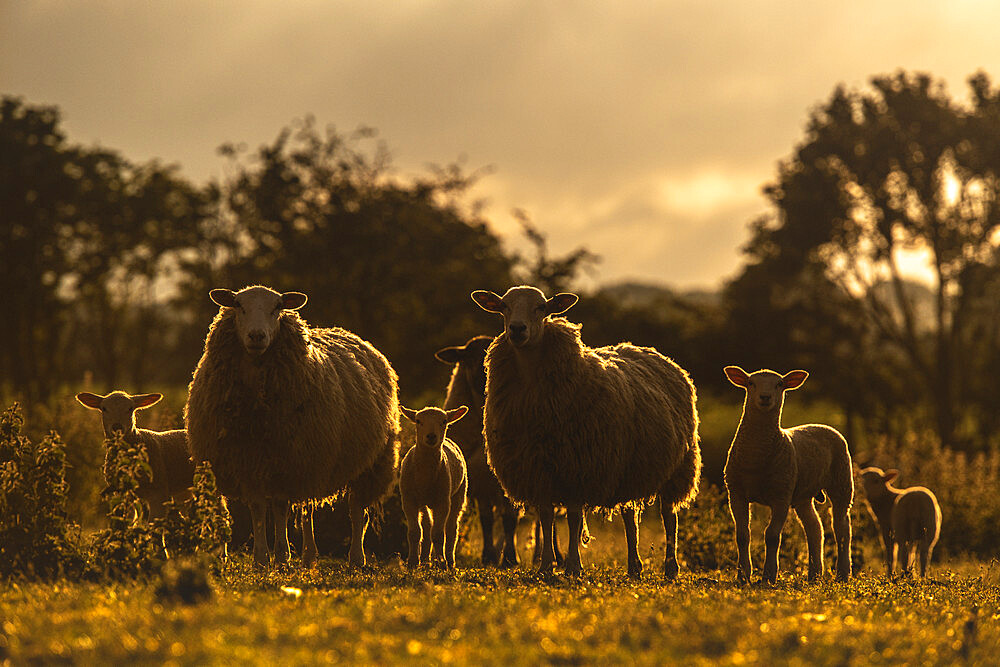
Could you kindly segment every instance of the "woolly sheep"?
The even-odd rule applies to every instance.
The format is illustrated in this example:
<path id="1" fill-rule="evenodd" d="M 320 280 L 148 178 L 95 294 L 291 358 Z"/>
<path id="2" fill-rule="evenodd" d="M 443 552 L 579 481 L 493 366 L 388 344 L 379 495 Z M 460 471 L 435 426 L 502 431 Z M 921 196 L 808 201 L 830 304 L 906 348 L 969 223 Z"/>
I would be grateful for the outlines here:
<path id="1" fill-rule="evenodd" d="M 121 431 L 126 442 L 133 445 L 141 443 L 145 446 L 152 473 L 151 479 L 141 479 L 136 494 L 148 503 L 151 518 L 164 516 L 164 503 L 171 499 L 181 503 L 190 497 L 194 471 L 185 430 L 153 431 L 136 427 L 135 411 L 149 407 L 161 400 L 162 394 L 156 393 L 131 395 L 122 391 L 114 391 L 104 396 L 88 392 L 81 392 L 76 395 L 77 401 L 88 408 L 101 411 L 105 438 L 112 438 L 115 431 Z M 109 464 L 105 460 L 105 474 Z"/>
<path id="2" fill-rule="evenodd" d="M 812 424 L 786 429 L 780 426 L 784 394 L 801 386 L 809 375 L 806 371 L 795 370 L 783 375 L 764 369 L 749 375 L 738 366 L 727 366 L 724 370 L 729 381 L 746 391 L 742 416 L 729 452 L 724 472 L 731 514 L 734 521 L 738 556 L 738 579 L 749 583 L 752 568 L 749 551 L 750 533 L 750 502 L 756 502 L 771 507 L 771 518 L 765 532 L 766 549 L 763 579 L 772 584 L 776 581 L 781 532 L 790 508 L 794 508 L 807 537 L 808 549 L 808 576 L 811 581 L 823 574 L 823 528 L 813 500 L 824 501 L 824 493 L 832 502 L 834 531 L 837 544 L 837 579 L 846 581 L 851 575 L 850 549 L 851 529 L 849 515 L 854 493 L 851 458 L 846 440 L 838 431 L 826 425 Z"/>
<path id="3" fill-rule="evenodd" d="M 396 374 L 382 353 L 356 335 L 340 328 L 311 328 L 295 311 L 306 303 L 307 295 L 293 291 L 281 294 L 267 287 L 252 286 L 235 293 L 227 289 L 212 289 L 210 296 L 220 308 L 207 333 L 204 353 L 194 373 L 184 414 L 194 458 L 212 462 L 220 492 L 246 501 L 252 514 L 255 562 L 265 567 L 271 560 L 264 528 L 268 503 L 275 516 L 275 561 L 284 563 L 289 557 L 287 526 L 289 503 L 303 503 L 303 563 L 311 566 L 317 555 L 312 522 L 311 505 L 347 489 L 352 528 L 351 565 L 365 565 L 363 540 L 368 523 L 368 507 L 380 501 L 391 489 L 398 457 L 399 410 Z"/>
<path id="4" fill-rule="evenodd" d="M 403 458 L 400 468 L 399 486 L 402 506 L 408 524 L 408 566 L 413 567 L 430 562 L 432 542 L 435 557 L 446 564 L 449 569 L 454 569 L 458 524 L 466 505 L 468 478 L 465 459 L 457 445 L 445 435 L 449 425 L 459 420 L 469 411 L 465 405 L 448 411 L 430 407 L 417 411 L 401 407 L 404 416 L 416 424 L 416 443 Z"/>
<path id="5" fill-rule="evenodd" d="M 460 448 L 465 458 L 468 472 L 468 496 L 476 502 L 483 537 L 482 560 L 483 565 L 498 564 L 502 567 L 515 567 L 519 563 L 516 548 L 516 531 L 519 512 L 507 497 L 489 466 L 483 442 L 483 411 L 485 404 L 486 377 L 485 362 L 486 352 L 493 339 L 488 336 L 476 336 L 461 346 L 446 347 L 434 353 L 437 360 L 455 365 L 448 385 L 444 408 L 448 410 L 468 405 L 472 415 L 450 426 L 449 436 Z M 502 555 L 498 553 L 493 540 L 495 511 L 499 512 L 502 518 L 504 537 Z"/>
<path id="6" fill-rule="evenodd" d="M 935 495 L 927 488 L 918 486 L 901 489 L 892 486 L 890 482 L 897 477 L 899 471 L 892 469 L 884 471 L 876 467 L 868 467 L 860 471 L 862 486 L 865 492 L 869 511 L 881 531 L 885 554 L 887 577 L 892 578 L 896 561 L 900 560 L 904 573 L 909 574 L 913 564 L 913 551 L 918 548 L 920 562 L 920 576 L 924 577 L 935 545 L 940 534 L 941 511 Z"/>
<path id="7" fill-rule="evenodd" d="M 536 287 L 513 287 L 502 297 L 490 291 L 476 291 L 471 296 L 482 309 L 504 315 L 504 332 L 493 340 L 487 355 L 487 386 L 484 433 L 489 464 L 511 499 L 537 506 L 542 524 L 543 549 L 540 572 L 553 569 L 552 533 L 554 504 L 566 505 L 570 540 L 564 563 L 565 572 L 577 575 L 582 569 L 579 547 L 585 507 L 621 509 L 626 534 L 629 576 L 641 577 L 642 564 L 638 552 L 638 515 L 643 502 L 658 495 L 666 537 L 665 576 L 673 578 L 679 572 L 676 559 L 677 511 L 696 496 L 701 467 L 695 389 L 686 371 L 655 350 L 624 343 L 592 350 L 581 342 L 580 326 L 554 316 L 565 312 L 579 300 L 575 294 L 561 293 L 549 299 Z"/>

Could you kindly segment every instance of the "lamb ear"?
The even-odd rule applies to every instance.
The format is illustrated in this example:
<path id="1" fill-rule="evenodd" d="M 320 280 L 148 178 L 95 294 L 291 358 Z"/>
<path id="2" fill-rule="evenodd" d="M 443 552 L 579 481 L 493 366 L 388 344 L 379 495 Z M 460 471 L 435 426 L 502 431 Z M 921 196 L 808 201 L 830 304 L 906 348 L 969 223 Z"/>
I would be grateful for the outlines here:
<path id="1" fill-rule="evenodd" d="M 503 313 L 504 305 L 501 297 L 492 291 L 482 290 L 478 290 L 471 293 L 471 298 L 485 311 L 495 313 Z"/>
<path id="2" fill-rule="evenodd" d="M 209 295 L 213 302 L 220 306 L 227 307 L 236 307 L 235 293 L 232 290 L 221 288 L 210 290 Z"/>
<path id="3" fill-rule="evenodd" d="M 547 300 L 546 305 L 546 311 L 547 315 L 557 315 L 567 311 L 578 302 L 579 297 L 572 293 L 560 293 Z"/>
<path id="4" fill-rule="evenodd" d="M 807 371 L 801 370 L 793 370 L 782 376 L 782 385 L 785 390 L 793 390 L 799 388 L 805 381 L 809 375 Z"/>
<path id="5" fill-rule="evenodd" d="M 461 419 L 466 415 L 468 411 L 468 407 L 463 405 L 459 407 L 452 410 L 446 412 L 447 423 L 451 424 Z"/>
<path id="6" fill-rule="evenodd" d="M 724 369 L 724 373 L 732 384 L 742 388 L 746 388 L 748 383 L 748 373 L 738 366 L 726 366 Z"/>
<path id="7" fill-rule="evenodd" d="M 884 472 L 883 481 L 889 482 L 895 479 L 898 475 L 899 471 L 895 469 L 890 469 Z"/>
<path id="8" fill-rule="evenodd" d="M 297 310 L 306 304 L 308 298 L 306 294 L 299 292 L 286 292 L 281 295 L 281 305 L 283 309 L 292 310 Z"/>
<path id="9" fill-rule="evenodd" d="M 131 396 L 134 408 L 135 409 L 142 409 L 153 405 L 162 399 L 162 394 L 158 393 L 151 393 L 147 394 L 143 394 Z"/>
<path id="10" fill-rule="evenodd" d="M 400 410 L 405 417 L 413 423 L 416 419 L 417 411 L 412 409 L 407 408 L 403 406 L 400 406 Z"/>
<path id="11" fill-rule="evenodd" d="M 458 364 L 464 357 L 466 347 L 451 346 L 443 348 L 434 353 L 435 358 L 442 362 L 450 364 Z"/>
<path id="12" fill-rule="evenodd" d="M 101 409 L 101 405 L 105 397 L 89 392 L 80 392 L 75 397 L 78 402 L 91 409 Z"/>

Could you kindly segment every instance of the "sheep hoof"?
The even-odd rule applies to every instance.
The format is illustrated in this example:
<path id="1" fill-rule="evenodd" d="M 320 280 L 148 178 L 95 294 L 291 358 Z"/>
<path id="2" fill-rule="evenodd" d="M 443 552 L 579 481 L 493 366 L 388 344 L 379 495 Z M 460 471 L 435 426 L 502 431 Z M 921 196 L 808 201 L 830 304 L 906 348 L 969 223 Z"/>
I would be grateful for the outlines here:
<path id="1" fill-rule="evenodd" d="M 492 549 L 490 550 L 484 549 L 482 553 L 482 564 L 485 566 L 496 565 L 498 562 L 498 555 L 496 551 Z"/>
<path id="2" fill-rule="evenodd" d="M 641 581 L 642 577 L 642 573 L 641 569 L 629 568 L 628 574 L 629 578 L 635 581 Z"/>
<path id="3" fill-rule="evenodd" d="M 501 560 L 499 566 L 502 569 L 513 569 L 519 567 L 519 562 L 516 554 L 509 556 L 505 554 Z"/>
<path id="4" fill-rule="evenodd" d="M 679 567 L 677 561 L 673 559 L 665 561 L 664 568 L 664 577 L 668 580 L 675 580 L 679 573 Z"/>
<path id="5" fill-rule="evenodd" d="M 358 553 L 351 551 L 349 555 L 349 562 L 350 566 L 358 568 L 364 568 L 366 564 L 366 560 L 365 556 L 363 552 Z"/>
<path id="6" fill-rule="evenodd" d="M 582 574 L 582 565 L 578 563 L 567 563 L 564 568 L 565 574 L 570 576 L 577 577 Z"/>
<path id="7" fill-rule="evenodd" d="M 304 551 L 302 557 L 302 561 L 303 567 L 307 568 L 311 568 L 316 565 L 317 558 L 316 551 Z"/>

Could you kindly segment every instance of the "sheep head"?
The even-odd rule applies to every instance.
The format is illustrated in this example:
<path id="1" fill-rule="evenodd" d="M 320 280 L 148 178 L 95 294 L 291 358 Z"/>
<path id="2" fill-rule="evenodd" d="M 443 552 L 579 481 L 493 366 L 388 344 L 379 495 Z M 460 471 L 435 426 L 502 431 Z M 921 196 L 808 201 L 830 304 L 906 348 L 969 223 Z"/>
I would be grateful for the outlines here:
<path id="1" fill-rule="evenodd" d="M 780 411 L 783 405 L 785 391 L 797 389 L 803 384 L 808 376 L 808 372 L 801 370 L 794 370 L 782 375 L 770 370 L 760 370 L 750 374 L 737 366 L 728 366 L 723 370 L 730 382 L 746 391 L 745 406 L 764 412 Z"/>
<path id="2" fill-rule="evenodd" d="M 891 481 L 895 479 L 898 475 L 898 471 L 894 469 L 884 471 L 877 467 L 867 467 L 860 471 L 860 480 L 866 496 L 870 500 L 875 500 L 884 496 L 888 493 L 891 486 Z"/>
<path id="3" fill-rule="evenodd" d="M 115 391 L 103 396 L 87 392 L 78 393 L 75 398 L 83 405 L 89 408 L 101 411 L 104 431 L 106 438 L 112 438 L 115 431 L 121 431 L 126 434 L 133 433 L 136 429 L 134 410 L 147 408 L 162 399 L 162 394 L 156 393 L 133 395 L 120 391 Z"/>
<path id="4" fill-rule="evenodd" d="M 235 324 L 238 337 L 249 354 L 257 356 L 261 355 L 269 348 L 278 330 L 280 317 L 283 310 L 296 310 L 306 304 L 307 296 L 299 292 L 279 293 L 269 288 L 261 286 L 246 287 L 237 293 L 227 289 L 213 289 L 210 293 L 211 299 L 220 306 L 235 310 Z"/>
<path id="5" fill-rule="evenodd" d="M 458 372 L 464 374 L 466 380 L 476 391 L 481 396 L 485 390 L 486 380 L 485 359 L 487 350 L 492 341 L 490 336 L 476 336 L 462 346 L 455 346 L 442 348 L 435 353 L 435 357 L 444 363 L 458 365 Z"/>
<path id="6" fill-rule="evenodd" d="M 416 441 L 417 445 L 436 449 L 440 449 L 445 438 L 448 424 L 455 422 L 464 417 L 468 410 L 467 406 L 461 406 L 452 410 L 447 411 L 434 407 L 428 407 L 418 411 L 407 408 L 401 406 L 401 410 L 405 417 L 416 424 Z"/>
<path id="7" fill-rule="evenodd" d="M 578 301 L 578 296 L 571 293 L 561 293 L 547 299 L 542 291 L 534 287 L 526 286 L 511 287 L 502 298 L 491 291 L 479 290 L 472 293 L 473 300 L 486 311 L 501 314 L 504 319 L 504 331 L 511 344 L 516 348 L 521 348 L 538 343 L 541 339 L 545 321 L 547 317 L 564 313 Z"/>

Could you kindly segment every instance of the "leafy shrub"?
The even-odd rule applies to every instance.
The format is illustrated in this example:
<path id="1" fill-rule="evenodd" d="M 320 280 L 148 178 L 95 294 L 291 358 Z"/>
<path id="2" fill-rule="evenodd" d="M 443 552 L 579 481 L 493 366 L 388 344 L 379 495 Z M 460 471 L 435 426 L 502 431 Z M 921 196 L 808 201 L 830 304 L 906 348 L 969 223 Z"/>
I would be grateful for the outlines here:
<path id="1" fill-rule="evenodd" d="M 16 402 L 0 416 L 0 576 L 22 575 L 32 577 L 50 577 L 82 571 L 84 561 L 78 538 L 78 529 L 66 519 L 68 489 L 65 477 L 66 467 L 65 448 L 57 433 L 51 432 L 36 444 L 22 434 L 24 422 L 19 406 Z"/>
<path id="2" fill-rule="evenodd" d="M 167 511 L 164 517 L 153 521 L 154 530 L 162 535 L 163 543 L 169 554 L 211 553 L 230 541 L 232 533 L 228 508 L 224 499 L 217 490 L 215 477 L 209 462 L 205 461 L 196 465 L 191 497 L 178 505 L 171 499 L 165 506 Z"/>

